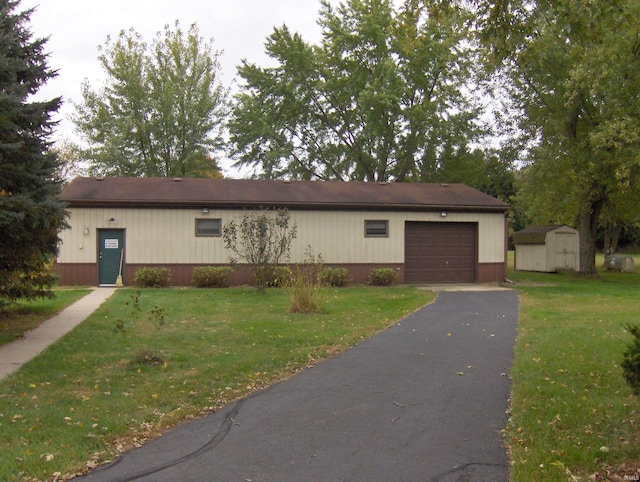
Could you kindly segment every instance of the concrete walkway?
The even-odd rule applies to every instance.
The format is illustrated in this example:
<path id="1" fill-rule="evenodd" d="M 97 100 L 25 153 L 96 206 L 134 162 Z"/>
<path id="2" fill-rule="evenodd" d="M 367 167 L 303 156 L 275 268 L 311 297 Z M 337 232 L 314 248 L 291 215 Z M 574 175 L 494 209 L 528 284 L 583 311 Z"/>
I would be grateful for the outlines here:
<path id="1" fill-rule="evenodd" d="M 0 347 L 0 380 L 16 371 L 24 364 L 39 354 L 48 346 L 66 334 L 87 318 L 93 312 L 107 299 L 113 294 L 116 288 L 108 287 L 94 289 L 93 291 L 62 311 L 57 315 L 45 321 L 38 327 L 26 333 L 24 337 Z"/>

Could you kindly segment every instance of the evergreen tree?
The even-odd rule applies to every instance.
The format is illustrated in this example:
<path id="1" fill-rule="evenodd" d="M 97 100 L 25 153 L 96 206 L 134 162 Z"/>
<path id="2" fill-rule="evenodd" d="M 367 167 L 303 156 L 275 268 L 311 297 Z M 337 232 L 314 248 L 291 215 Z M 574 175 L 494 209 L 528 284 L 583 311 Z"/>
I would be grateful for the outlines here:
<path id="1" fill-rule="evenodd" d="M 53 276 L 46 268 L 57 252 L 59 230 L 65 226 L 65 207 L 56 199 L 61 186 L 55 175 L 58 165 L 57 157 L 49 151 L 50 143 L 48 139 L 55 124 L 50 117 L 60 108 L 61 97 L 44 102 L 33 101 L 31 97 L 49 79 L 57 74 L 48 67 L 44 46 L 47 39 L 33 39 L 28 24 L 33 9 L 15 13 L 20 1 L 0 0 L 0 309 L 8 303 L 19 298 L 32 299 L 38 297 L 52 296 Z"/>

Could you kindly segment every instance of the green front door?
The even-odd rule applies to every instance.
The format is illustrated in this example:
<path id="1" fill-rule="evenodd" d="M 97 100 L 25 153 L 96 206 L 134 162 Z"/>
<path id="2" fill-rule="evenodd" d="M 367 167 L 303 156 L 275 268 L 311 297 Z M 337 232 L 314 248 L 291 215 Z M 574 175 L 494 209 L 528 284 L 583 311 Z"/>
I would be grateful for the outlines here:
<path id="1" fill-rule="evenodd" d="M 115 285 L 118 277 L 121 273 L 121 263 L 123 259 L 124 247 L 124 230 L 99 230 L 99 237 L 98 255 L 99 261 L 99 285 Z"/>

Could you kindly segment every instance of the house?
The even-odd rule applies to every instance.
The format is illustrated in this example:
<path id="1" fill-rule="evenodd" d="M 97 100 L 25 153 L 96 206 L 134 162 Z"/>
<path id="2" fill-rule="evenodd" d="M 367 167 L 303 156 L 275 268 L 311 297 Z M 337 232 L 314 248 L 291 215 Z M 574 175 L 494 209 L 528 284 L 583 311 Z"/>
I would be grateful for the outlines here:
<path id="1" fill-rule="evenodd" d="M 170 268 L 174 285 L 190 285 L 193 267 L 205 265 L 224 265 L 229 263 L 230 253 L 223 247 L 222 228 L 228 220 L 241 218 L 246 211 L 261 208 L 286 208 L 297 227 L 297 237 L 292 245 L 291 262 L 302 262 L 306 248 L 322 256 L 326 265 L 348 268 L 353 282 L 366 282 L 372 267 L 388 267 L 396 269 L 399 283 L 473 283 L 500 282 L 506 278 L 507 218 L 508 206 L 499 200 L 462 184 L 443 184 L 207 179 L 182 178 L 82 178 L 74 179 L 62 192 L 61 199 L 67 204 L 69 229 L 62 232 L 57 267 L 61 285 L 112 285 L 120 275 L 125 285 L 132 282 L 136 269 L 145 266 Z M 251 282 L 249 270 L 241 269 L 235 274 L 237 283 Z"/>
<path id="2" fill-rule="evenodd" d="M 542 225 L 540 226 L 531 226 L 517 232 L 513 236 L 515 247 L 515 269 L 525 271 L 555 272 L 559 270 L 579 270 L 579 234 L 577 230 L 566 225 Z"/>

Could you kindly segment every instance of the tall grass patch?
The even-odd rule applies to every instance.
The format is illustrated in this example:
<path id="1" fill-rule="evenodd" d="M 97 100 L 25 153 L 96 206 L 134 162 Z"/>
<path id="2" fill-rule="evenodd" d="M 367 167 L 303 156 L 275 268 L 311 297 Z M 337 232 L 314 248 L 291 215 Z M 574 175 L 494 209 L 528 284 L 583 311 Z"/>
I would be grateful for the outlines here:
<path id="1" fill-rule="evenodd" d="M 592 480 L 617 471 L 622 476 L 640 452 L 640 400 L 633 396 L 622 375 L 621 363 L 628 336 L 623 325 L 640 314 L 639 278 L 637 274 L 617 274 L 601 272 L 602 280 L 585 280 L 565 275 L 511 272 L 509 277 L 515 281 L 521 296 L 520 321 L 513 368 L 512 414 L 506 430 L 506 437 L 513 463 L 512 481 L 543 480 L 547 481 Z"/>
<path id="2" fill-rule="evenodd" d="M 321 313 L 323 310 L 324 296 L 323 285 L 320 277 L 323 270 L 323 258 L 319 255 L 314 255 L 309 247 L 306 252 L 304 263 L 296 263 L 291 268 L 289 280 L 286 286 L 286 290 L 290 298 L 291 302 L 290 311 L 293 313 L 301 313 L 306 314 Z"/>

